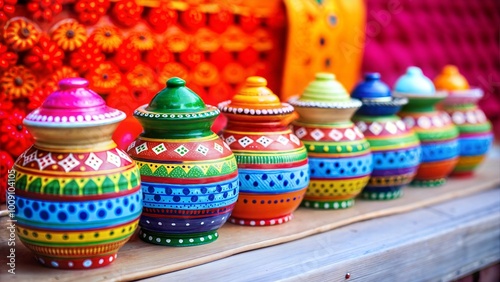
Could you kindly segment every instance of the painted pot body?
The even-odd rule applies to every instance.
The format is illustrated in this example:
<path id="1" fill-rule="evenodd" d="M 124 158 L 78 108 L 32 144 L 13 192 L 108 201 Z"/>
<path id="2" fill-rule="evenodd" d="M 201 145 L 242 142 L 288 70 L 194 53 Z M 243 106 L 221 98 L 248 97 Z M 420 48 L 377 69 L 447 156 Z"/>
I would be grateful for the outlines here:
<path id="1" fill-rule="evenodd" d="M 425 76 L 420 68 L 412 66 L 407 68 L 406 73 L 399 78 L 395 83 L 393 95 L 396 97 L 404 97 L 410 101 L 403 108 L 399 114 L 402 118 L 408 128 L 413 129 L 417 135 L 421 143 L 422 155 L 421 163 L 414 179 L 412 183 L 418 186 L 430 187 L 442 185 L 457 163 L 459 154 L 458 135 L 458 129 L 451 121 L 450 117 L 446 112 L 437 110 L 436 104 L 446 98 L 447 93 L 441 91 L 437 92 L 433 83 L 429 78 Z"/>
<path id="2" fill-rule="evenodd" d="M 478 89 L 470 89 L 472 90 L 451 92 L 443 104 L 446 112 L 450 115 L 453 122 L 458 128 L 459 132 L 459 157 L 458 162 L 452 173 L 453 176 L 467 176 L 472 175 L 475 169 L 481 164 L 492 144 L 493 140 L 493 136 L 490 123 L 487 119 L 483 111 L 477 106 L 477 102 L 482 96 L 482 92 Z"/>
<path id="3" fill-rule="evenodd" d="M 179 78 L 171 78 L 167 83 L 167 87 L 158 93 L 149 104 L 137 109 L 134 114 L 144 127 L 144 131 L 128 148 L 129 155 L 136 161 L 140 171 L 144 198 L 144 206 L 141 218 L 139 237 L 149 243 L 171 246 L 193 246 L 212 242 L 218 238 L 217 230 L 226 222 L 232 211 L 238 196 L 238 177 L 236 161 L 229 147 L 215 134 L 209 128 L 220 112 L 217 108 L 207 105 L 193 92 L 185 87 L 185 82 Z"/>
<path id="4" fill-rule="evenodd" d="M 397 115 L 376 116 L 355 115 L 353 119 L 357 126 L 363 133 L 370 144 L 371 151 L 373 156 L 373 170 L 369 182 L 361 194 L 363 198 L 377 200 L 388 200 L 398 198 L 402 195 L 402 187 L 410 183 L 415 176 L 421 160 L 421 149 L 419 140 L 414 132 L 406 127 L 405 123 Z"/>
<path id="5" fill-rule="evenodd" d="M 109 264 L 116 259 L 119 248 L 125 244 L 136 230 L 142 206 L 142 197 L 139 172 L 135 164 L 126 153 L 117 148 L 111 137 L 119 122 L 125 118 L 124 113 L 107 107 L 99 96 L 86 88 L 88 84 L 85 80 L 76 78 L 62 80 L 58 91 L 50 95 L 41 107 L 28 115 L 24 122 L 35 138 L 35 144 L 18 158 L 14 167 L 16 171 L 16 213 L 18 238 L 35 254 L 38 261 L 46 266 L 63 269 L 85 269 L 101 267 Z"/>
<path id="6" fill-rule="evenodd" d="M 291 100 L 291 103 L 299 114 L 300 118 L 292 123 L 294 132 L 303 142 L 308 152 L 310 171 L 310 183 L 302 203 L 304 207 L 319 209 L 341 209 L 350 207 L 354 205 L 354 199 L 368 183 L 373 167 L 370 147 L 362 132 L 352 123 L 350 119 L 354 113 L 361 105 L 360 100 L 350 99 L 343 86 L 334 81 L 335 77 L 331 74 L 317 74 L 316 80 L 310 84 L 300 98 Z M 319 97 L 327 99 L 323 102 Z"/>
<path id="7" fill-rule="evenodd" d="M 470 176 L 478 166 L 484 159 L 485 155 L 491 146 L 493 139 L 490 122 L 486 118 L 484 112 L 478 108 L 477 103 L 483 96 L 482 90 L 477 88 L 471 88 L 466 78 L 461 74 L 456 66 L 450 65 L 446 65 L 438 76 L 434 79 L 434 83 L 437 88 L 448 93 L 447 97 L 443 102 L 443 109 L 450 115 L 453 122 L 458 128 L 459 132 L 459 160 L 451 175 L 456 176 Z"/>
<path id="8" fill-rule="evenodd" d="M 233 224 L 252 226 L 267 226 L 285 223 L 292 219 L 293 211 L 297 209 L 302 199 L 309 181 L 307 154 L 303 144 L 292 132 L 288 125 L 293 115 L 293 107 L 280 101 L 266 86 L 266 80 L 260 77 L 249 77 L 245 87 L 230 101 L 220 103 L 219 107 L 229 121 L 221 136 L 234 153 L 236 157 L 238 165 L 240 188 L 240 194 L 230 220 Z"/>
<path id="9" fill-rule="evenodd" d="M 412 183 L 418 186 L 438 186 L 444 184 L 447 176 L 451 173 L 458 161 L 459 150 L 458 135 L 458 130 L 452 122 L 450 117 L 446 112 L 436 110 L 435 106 L 437 102 L 443 100 L 445 96 L 422 97 L 418 96 L 404 95 L 409 98 L 409 102 L 399 114 L 402 118 L 408 128 L 413 129 L 417 135 L 421 143 L 422 155 L 421 163 L 414 179 Z"/>
<path id="10" fill-rule="evenodd" d="M 369 182 L 361 194 L 363 198 L 374 200 L 388 200 L 398 198 L 402 195 L 402 187 L 411 182 L 416 174 L 421 158 L 421 152 L 420 143 L 415 133 L 406 127 L 405 123 L 395 114 L 400 111 L 402 106 L 408 103 L 408 98 L 395 98 L 391 96 L 390 88 L 380 80 L 380 73 L 367 73 L 364 80 L 355 87 L 351 96 L 361 100 L 363 104 L 352 119 L 362 132 L 369 143 L 373 157 L 373 169 Z"/>

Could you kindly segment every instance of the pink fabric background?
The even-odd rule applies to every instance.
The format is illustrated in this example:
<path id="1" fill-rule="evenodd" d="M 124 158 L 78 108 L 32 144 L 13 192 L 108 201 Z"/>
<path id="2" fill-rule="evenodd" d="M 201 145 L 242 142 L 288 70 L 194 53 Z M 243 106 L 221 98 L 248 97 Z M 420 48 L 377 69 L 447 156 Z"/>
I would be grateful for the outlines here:
<path id="1" fill-rule="evenodd" d="M 485 91 L 485 96 L 480 102 L 480 106 L 484 111 L 493 124 L 497 141 L 500 140 L 500 0 L 367 0 L 367 33 L 363 67 L 363 71 L 376 71 L 381 73 L 382 79 L 392 87 L 395 81 L 405 70 L 407 66 L 414 65 L 422 68 L 425 75 L 433 79 L 445 64 L 455 64 L 468 80 L 470 85 L 480 87 Z"/>

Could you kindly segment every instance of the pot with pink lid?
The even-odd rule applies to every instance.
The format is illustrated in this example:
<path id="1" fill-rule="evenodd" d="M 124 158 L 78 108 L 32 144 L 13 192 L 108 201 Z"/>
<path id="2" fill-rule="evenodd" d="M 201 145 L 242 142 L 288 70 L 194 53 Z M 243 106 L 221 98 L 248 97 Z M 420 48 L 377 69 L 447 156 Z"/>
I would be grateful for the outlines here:
<path id="1" fill-rule="evenodd" d="M 118 110 L 108 107 L 100 96 L 88 88 L 88 82 L 80 77 L 60 80 L 58 90 L 48 96 L 41 107 L 32 112 L 25 118 L 24 123 L 35 139 L 35 144 L 19 157 L 14 166 L 16 173 L 16 205 L 17 235 L 25 246 L 32 251 L 39 262 L 46 266 L 63 269 L 85 269 L 102 267 L 116 260 L 118 249 L 125 244 L 136 230 L 142 207 L 142 197 L 139 172 L 135 164 L 126 153 L 117 148 L 111 137 L 119 122 L 125 118 L 125 114 Z"/>

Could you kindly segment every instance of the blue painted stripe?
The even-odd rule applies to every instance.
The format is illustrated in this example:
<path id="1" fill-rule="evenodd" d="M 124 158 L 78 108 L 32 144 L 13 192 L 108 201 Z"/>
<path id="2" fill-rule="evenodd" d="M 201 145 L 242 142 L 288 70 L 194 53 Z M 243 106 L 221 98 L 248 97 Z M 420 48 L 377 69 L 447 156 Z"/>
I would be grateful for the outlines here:
<path id="1" fill-rule="evenodd" d="M 309 182 L 309 167 L 307 164 L 299 167 L 283 169 L 239 169 L 240 191 L 248 193 L 260 193 L 273 194 L 290 192 L 300 190 L 308 186 Z"/>
<path id="2" fill-rule="evenodd" d="M 401 168 L 405 168 L 417 166 L 420 164 L 421 158 L 421 150 L 420 146 L 411 148 L 391 151 L 377 152 L 373 152 L 373 164 L 374 170 L 389 170 Z"/>
<path id="3" fill-rule="evenodd" d="M 453 140 L 448 142 L 432 143 L 426 143 L 422 144 L 422 162 L 429 162 L 446 160 L 454 158 L 459 155 L 459 145 L 458 140 Z"/>
<path id="4" fill-rule="evenodd" d="M 373 169 L 372 154 L 368 154 L 363 156 L 340 158 L 321 158 L 311 157 L 309 158 L 310 174 L 311 179 L 319 178 L 324 179 L 334 179 L 350 177 L 358 177 L 370 174 Z"/>
<path id="5" fill-rule="evenodd" d="M 490 148 L 492 144 L 493 139 L 493 135 L 491 134 L 489 135 L 479 136 L 475 137 L 463 138 L 464 137 L 459 138 L 460 154 L 462 156 L 470 156 L 483 155 L 487 153 Z"/>
<path id="6" fill-rule="evenodd" d="M 20 196 L 16 196 L 16 219 L 29 225 L 34 226 L 53 228 L 58 228 L 59 226 L 63 229 L 73 225 L 78 229 L 86 229 L 96 227 L 106 227 L 116 224 L 125 223 L 138 216 L 142 210 L 142 195 L 141 191 L 137 191 L 136 193 L 111 199 L 86 201 L 74 201 L 62 202 L 42 200 L 36 200 Z"/>
<path id="7" fill-rule="evenodd" d="M 142 182 L 141 185 L 144 196 L 143 207 L 166 209 L 181 209 L 192 210 L 216 208 L 230 205 L 236 201 L 239 193 L 238 176 L 232 179 L 213 183 L 185 185 L 158 183 Z"/>

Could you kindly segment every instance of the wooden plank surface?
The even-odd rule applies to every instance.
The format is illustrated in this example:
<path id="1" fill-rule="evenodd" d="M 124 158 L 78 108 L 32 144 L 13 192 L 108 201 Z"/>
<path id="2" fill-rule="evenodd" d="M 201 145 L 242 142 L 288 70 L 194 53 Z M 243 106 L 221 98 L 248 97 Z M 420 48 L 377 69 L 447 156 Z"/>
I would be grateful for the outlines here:
<path id="1" fill-rule="evenodd" d="M 406 213 L 357 223 L 337 229 L 291 242 L 240 254 L 202 265 L 143 280 L 148 282 L 167 281 L 341 281 L 450 281 L 480 269 L 500 260 L 500 189 L 495 189 Z M 350 279 L 345 279 L 346 273 L 350 273 Z"/>
<path id="2" fill-rule="evenodd" d="M 355 206 L 349 209 L 336 211 L 323 211 L 301 208 L 295 212 L 295 218 L 290 222 L 282 225 L 267 227 L 244 227 L 233 225 L 228 223 L 221 228 L 219 239 L 213 243 L 201 246 L 180 248 L 165 247 L 144 243 L 135 236 L 119 252 L 117 261 L 111 265 L 100 269 L 67 271 L 46 268 L 39 265 L 32 259 L 29 251 L 18 241 L 16 252 L 16 281 L 121 281 L 144 278 L 167 273 L 211 262 L 244 252 L 300 239 L 360 221 L 411 211 L 427 206 L 476 193 L 496 187 L 500 182 L 500 150 L 495 148 L 473 178 L 459 179 L 451 179 L 444 186 L 437 188 L 404 188 L 405 195 L 400 199 L 385 202 L 357 200 Z M 8 237 L 6 218 L 2 217 L 0 221 L 0 275 L 0 281 L 11 278 L 7 272 L 7 267 L 5 263 L 8 247 L 6 241 Z"/>

